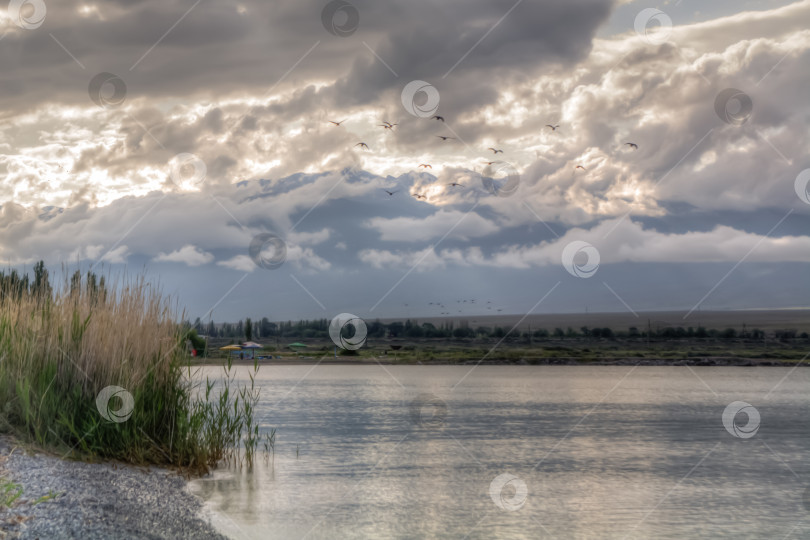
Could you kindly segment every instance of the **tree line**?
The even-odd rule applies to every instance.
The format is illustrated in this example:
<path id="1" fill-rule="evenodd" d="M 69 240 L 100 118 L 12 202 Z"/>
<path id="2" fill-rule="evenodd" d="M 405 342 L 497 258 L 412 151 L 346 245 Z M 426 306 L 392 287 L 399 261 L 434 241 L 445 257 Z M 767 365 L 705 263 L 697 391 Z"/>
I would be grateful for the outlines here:
<path id="1" fill-rule="evenodd" d="M 743 328 L 709 329 L 702 326 L 684 328 L 680 327 L 646 328 L 630 327 L 626 330 L 616 330 L 606 327 L 561 328 L 512 331 L 512 327 L 496 326 L 470 326 L 468 321 L 460 321 L 457 326 L 452 320 L 437 325 L 429 322 L 418 323 L 417 319 L 384 323 L 379 320 L 366 322 L 368 339 L 485 339 L 489 338 L 500 339 L 508 337 L 531 339 L 572 339 L 576 338 L 613 339 L 691 339 L 696 338 L 719 339 L 746 339 L 761 340 L 767 337 L 783 340 L 810 337 L 806 332 L 799 333 L 796 329 L 775 330 L 769 333 L 759 328 Z M 198 318 L 194 323 L 186 322 L 200 335 L 217 338 L 252 339 L 287 338 L 294 339 L 328 339 L 329 319 L 321 319 L 278 322 L 271 322 L 266 316 L 254 322 L 249 318 L 233 323 L 216 323 L 212 320 L 204 323 Z"/>

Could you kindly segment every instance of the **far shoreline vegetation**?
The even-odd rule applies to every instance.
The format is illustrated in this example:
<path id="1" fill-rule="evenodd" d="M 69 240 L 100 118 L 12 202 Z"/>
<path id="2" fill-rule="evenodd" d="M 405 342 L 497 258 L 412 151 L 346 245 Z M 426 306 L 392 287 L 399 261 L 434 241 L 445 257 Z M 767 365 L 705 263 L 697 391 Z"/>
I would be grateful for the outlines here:
<path id="1" fill-rule="evenodd" d="M 561 364 L 598 363 L 654 363 L 658 365 L 681 362 L 697 365 L 747 365 L 753 362 L 760 365 L 788 365 L 806 358 L 810 342 L 804 321 L 795 328 L 779 328 L 770 323 L 767 329 L 741 323 L 736 327 L 722 326 L 718 328 L 699 326 L 652 325 L 648 320 L 639 319 L 638 327 L 573 326 L 513 330 L 513 325 L 476 325 L 465 319 L 429 322 L 416 319 L 366 321 L 367 339 L 364 347 L 356 351 L 336 350 L 328 334 L 329 319 L 274 322 L 265 317 L 255 322 L 249 318 L 233 323 L 186 321 L 185 325 L 191 329 L 189 346 L 197 351 L 196 363 L 207 363 L 206 358 L 218 359 L 235 355 L 220 351 L 220 347 L 256 340 L 264 348 L 245 352 L 246 356 L 258 355 L 264 363 L 280 363 L 294 361 L 319 361 L 347 363 L 382 362 L 396 364 L 422 363 L 451 364 L 486 363 Z"/>
<path id="2" fill-rule="evenodd" d="M 11 434 L 23 442 L 61 455 L 89 459 L 113 459 L 132 464 L 176 467 L 188 474 L 202 474 L 223 462 L 251 466 L 260 438 L 253 414 L 259 391 L 251 384 L 236 388 L 230 362 L 214 380 L 197 380 L 185 349 L 190 330 L 182 325 L 170 298 L 142 276 L 116 280 L 111 285 L 109 276 L 75 272 L 55 288 L 42 261 L 34 266 L 32 279 L 15 271 L 0 272 L 0 433 Z"/>

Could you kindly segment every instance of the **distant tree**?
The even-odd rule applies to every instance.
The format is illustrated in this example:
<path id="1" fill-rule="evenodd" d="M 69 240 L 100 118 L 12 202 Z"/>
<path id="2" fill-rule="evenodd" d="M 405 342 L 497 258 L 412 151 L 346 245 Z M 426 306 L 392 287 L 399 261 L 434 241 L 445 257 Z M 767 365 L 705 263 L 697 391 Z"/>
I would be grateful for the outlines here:
<path id="1" fill-rule="evenodd" d="M 720 336 L 724 339 L 732 339 L 736 337 L 737 333 L 735 329 L 733 328 L 728 328 L 724 330 L 723 330 Z"/>
<path id="2" fill-rule="evenodd" d="M 468 338 L 474 336 L 474 331 L 469 328 L 463 327 L 458 327 L 453 332 L 453 336 L 457 338 Z"/>
<path id="3" fill-rule="evenodd" d="M 259 332 L 262 337 L 268 337 L 272 335 L 274 331 L 275 325 L 269 321 L 267 317 L 263 317 L 259 324 Z"/>
<path id="4" fill-rule="evenodd" d="M 582 326 L 580 330 L 585 337 L 588 337 L 592 335 L 592 333 L 590 329 L 586 326 Z M 594 334 L 594 337 L 598 337 L 599 336 Z M 594 329 L 597 330 L 599 329 Z"/>
<path id="5" fill-rule="evenodd" d="M 388 334 L 392 337 L 398 337 L 402 335 L 404 331 L 404 324 L 401 322 L 394 322 L 387 325 Z"/>
<path id="6" fill-rule="evenodd" d="M 375 320 L 367 325 L 367 337 L 374 338 L 381 338 L 385 337 L 385 333 L 386 331 L 385 326 L 379 320 Z"/>
<path id="7" fill-rule="evenodd" d="M 246 341 L 252 341 L 253 331 L 253 327 L 251 319 L 249 317 L 245 319 L 244 329 L 244 333 Z"/>
<path id="8" fill-rule="evenodd" d="M 414 338 L 420 338 L 424 337 L 425 333 L 424 329 L 420 326 L 413 324 L 410 328 L 406 328 L 405 333 L 407 337 Z"/>
<path id="9" fill-rule="evenodd" d="M 428 338 L 433 338 L 441 336 L 440 330 L 436 328 L 434 324 L 427 322 L 421 325 L 423 331 L 423 335 Z"/>
<path id="10" fill-rule="evenodd" d="M 42 298 L 50 298 L 52 291 L 47 270 L 44 265 L 44 261 L 40 260 L 34 267 L 34 280 L 31 290 L 32 295 Z"/>
<path id="11" fill-rule="evenodd" d="M 565 336 L 565 331 L 561 328 L 557 327 L 556 329 L 555 327 L 554 334 L 553 332 L 554 337 L 558 337 L 562 340 Z"/>

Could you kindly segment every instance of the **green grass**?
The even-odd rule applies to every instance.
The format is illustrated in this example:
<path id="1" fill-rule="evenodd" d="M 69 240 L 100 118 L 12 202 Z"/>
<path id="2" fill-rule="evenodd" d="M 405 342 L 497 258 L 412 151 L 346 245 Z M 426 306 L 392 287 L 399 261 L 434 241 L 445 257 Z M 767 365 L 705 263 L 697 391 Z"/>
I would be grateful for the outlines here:
<path id="1" fill-rule="evenodd" d="M 21 485 L 14 483 L 9 480 L 4 478 L 0 478 L 0 509 L 5 508 L 10 508 L 23 493 L 23 489 Z"/>

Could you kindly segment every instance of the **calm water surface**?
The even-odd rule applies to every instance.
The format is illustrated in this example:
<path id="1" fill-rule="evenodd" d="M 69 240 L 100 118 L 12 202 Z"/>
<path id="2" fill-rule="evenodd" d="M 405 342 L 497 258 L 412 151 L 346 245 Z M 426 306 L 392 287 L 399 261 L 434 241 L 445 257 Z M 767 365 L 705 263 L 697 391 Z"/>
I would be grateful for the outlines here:
<path id="1" fill-rule="evenodd" d="M 258 414 L 263 428 L 277 428 L 275 460 L 264 463 L 260 456 L 252 473 L 221 469 L 210 477 L 194 482 L 192 487 L 215 513 L 215 523 L 232 538 L 278 539 L 401 538 L 635 538 L 810 538 L 810 368 L 744 368 L 521 366 L 440 366 L 263 366 L 256 381 L 263 388 Z M 734 400 L 752 404 L 760 414 L 759 429 L 751 438 L 734 437 L 723 425 L 723 412 Z M 745 427 L 748 417 L 740 412 L 735 423 Z"/>

